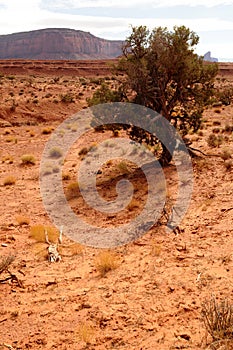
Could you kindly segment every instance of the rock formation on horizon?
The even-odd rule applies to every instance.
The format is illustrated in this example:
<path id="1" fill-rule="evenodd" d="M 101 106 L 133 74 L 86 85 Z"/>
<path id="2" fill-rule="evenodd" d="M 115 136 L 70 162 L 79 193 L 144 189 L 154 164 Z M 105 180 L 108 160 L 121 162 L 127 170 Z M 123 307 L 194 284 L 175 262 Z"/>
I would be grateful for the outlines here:
<path id="1" fill-rule="evenodd" d="M 205 61 L 214 62 L 218 62 L 218 59 L 213 57 L 211 57 L 211 52 L 209 51 L 204 55 L 204 59 Z"/>
<path id="2" fill-rule="evenodd" d="M 0 35 L 0 59 L 18 59 L 59 60 L 99 59 L 105 59 L 114 58 L 122 54 L 122 47 L 123 41 L 117 40 L 108 40 L 97 37 L 88 32 L 78 30 L 53 28 L 55 29 L 44 29 L 5 35 Z"/>

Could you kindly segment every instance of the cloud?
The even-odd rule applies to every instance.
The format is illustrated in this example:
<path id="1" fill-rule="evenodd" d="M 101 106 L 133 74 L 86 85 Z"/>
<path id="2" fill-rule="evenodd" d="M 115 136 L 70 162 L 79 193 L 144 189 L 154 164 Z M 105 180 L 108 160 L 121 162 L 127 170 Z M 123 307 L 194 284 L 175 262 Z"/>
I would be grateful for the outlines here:
<path id="1" fill-rule="evenodd" d="M 183 6 L 188 6 L 192 7 L 197 6 L 209 7 L 213 7 L 221 5 L 233 5 L 233 0 L 205 0 L 203 3 L 203 0 L 171 0 L 155 1 L 151 0 L 151 5 L 155 7 L 164 7 Z"/>
<path id="2" fill-rule="evenodd" d="M 164 0 L 163 2 L 155 0 L 144 0 L 142 4 L 141 0 L 133 0 L 129 1 L 123 0 L 78 0 L 19 0 L 0 0 L 0 14 L 1 18 L 0 27 L 0 34 L 7 34 L 16 32 L 55 27 L 60 28 L 70 28 L 87 31 L 97 36 L 108 39 L 125 39 L 130 32 L 130 26 L 146 25 L 151 29 L 158 26 L 167 26 L 170 30 L 175 25 L 184 25 L 197 33 L 200 37 L 199 51 L 204 53 L 214 47 L 214 53 L 217 57 L 221 54 L 228 57 L 232 50 L 231 39 L 233 37 L 228 35 L 228 42 L 223 42 L 221 38 L 226 37 L 226 33 L 233 32 L 233 22 L 230 16 L 224 19 L 225 13 L 229 13 L 231 7 L 222 12 L 222 17 L 218 18 L 219 10 L 217 9 L 209 15 L 210 11 L 206 10 L 198 18 L 199 8 L 195 11 L 196 18 L 193 17 L 194 12 L 188 8 L 187 14 L 182 7 L 182 15 L 179 16 L 179 7 L 176 12 L 176 19 L 174 13 L 174 8 L 169 9 L 169 6 L 179 5 L 193 5 L 202 4 L 201 0 L 192 1 L 188 0 Z M 111 12 L 102 10 L 101 6 L 125 7 L 135 6 L 138 5 L 133 11 L 120 11 L 119 9 Z M 209 0 L 205 0 L 205 6 L 210 6 L 213 4 L 233 3 L 233 1 Z M 82 6 L 99 6 L 101 10 L 90 12 L 85 9 L 85 14 L 81 11 Z M 168 6 L 162 13 L 153 9 L 152 6 Z M 214 38 L 210 48 L 210 41 L 205 39 L 208 36 Z M 145 8 L 148 4 L 147 13 L 140 11 L 140 8 Z M 219 34 L 216 38 L 216 29 L 220 29 Z M 75 7 L 80 7 L 80 11 L 74 11 Z M 137 11 L 137 17 L 133 15 Z M 115 12 L 115 16 L 110 15 Z M 147 14 L 150 13 L 150 19 Z M 155 17 L 152 16 L 154 11 Z"/>
<path id="3" fill-rule="evenodd" d="M 0 2 L 7 7 L 0 10 L 0 14 L 2 19 L 0 25 L 0 33 L 9 33 L 13 31 L 20 31 L 44 28 L 45 27 L 65 27 L 89 31 L 96 35 L 101 35 L 108 32 L 107 39 L 115 38 L 118 33 L 128 33 L 130 30 L 130 25 L 136 26 L 139 25 L 146 25 L 151 29 L 158 26 L 171 28 L 175 25 L 184 25 L 196 32 L 209 31 L 213 31 L 219 28 L 222 30 L 233 30 L 233 22 L 229 20 L 220 19 L 216 17 L 214 18 L 188 18 L 188 14 L 185 18 L 172 18 L 168 16 L 165 18 L 142 18 L 124 17 L 98 16 L 92 16 L 67 13 L 61 13 L 58 11 L 52 12 L 42 6 L 44 4 L 39 0 L 9 0 Z M 103 0 L 52 0 L 47 0 L 46 3 L 49 7 L 55 4 L 58 6 L 68 6 L 71 4 L 74 6 L 81 6 L 85 4 L 95 4 L 96 7 L 102 5 L 107 1 Z M 108 0 L 108 6 L 113 5 L 127 3 L 125 0 Z M 156 4 L 157 0 L 144 0 L 145 2 Z M 183 2 L 187 3 L 190 0 L 176 0 L 176 2 Z M 174 2 L 169 0 L 164 0 L 163 4 Z M 135 3 L 140 0 L 132 0 L 130 4 Z M 220 0 L 211 0 L 211 2 L 220 2 Z M 120 39 L 124 39 L 124 37 L 117 37 Z M 193 2 L 196 3 L 200 0 L 197 0 Z M 210 3 L 206 0 L 205 3 Z"/>
<path id="4" fill-rule="evenodd" d="M 162 0 L 164 1 L 158 0 L 143 0 L 143 4 L 141 0 L 132 0 L 128 1 L 124 0 L 50 0 L 48 1 L 44 0 L 43 2 L 45 6 L 51 7 L 63 9 L 71 10 L 75 8 L 77 9 L 86 8 L 134 8 L 132 7 L 143 5 L 143 6 L 160 7 L 188 6 L 197 6 L 212 7 L 220 5 L 233 5 L 233 0 L 205 0 L 203 3 L 203 0 Z"/>

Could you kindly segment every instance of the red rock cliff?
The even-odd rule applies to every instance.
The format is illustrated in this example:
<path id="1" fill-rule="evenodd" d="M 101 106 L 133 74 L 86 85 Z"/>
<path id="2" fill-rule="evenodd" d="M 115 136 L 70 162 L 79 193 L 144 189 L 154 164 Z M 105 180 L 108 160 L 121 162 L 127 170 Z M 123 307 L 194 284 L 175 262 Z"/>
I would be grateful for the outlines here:
<path id="1" fill-rule="evenodd" d="M 39 59 L 43 60 L 48 59 L 52 60 L 61 59 L 101 59 L 114 58 L 122 54 L 121 48 L 123 43 L 123 41 L 101 39 L 87 32 L 69 29 L 43 29 L 28 32 L 24 32 L 6 35 L 0 35 L 0 59 L 16 58 L 29 59 Z"/>

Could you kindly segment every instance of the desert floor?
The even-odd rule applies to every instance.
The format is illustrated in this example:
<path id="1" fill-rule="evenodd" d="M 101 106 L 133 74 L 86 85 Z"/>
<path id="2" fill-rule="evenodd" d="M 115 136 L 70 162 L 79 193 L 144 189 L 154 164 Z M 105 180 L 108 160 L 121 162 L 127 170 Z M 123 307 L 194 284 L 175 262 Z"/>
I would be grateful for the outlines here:
<path id="1" fill-rule="evenodd" d="M 18 62 L 16 68 L 1 62 L 0 93 L 1 97 L 0 120 L 0 263 L 8 256 L 14 256 L 14 261 L 0 275 L 0 349 L 97 349 L 159 350 L 174 349 L 210 349 L 211 337 L 207 334 L 202 317 L 202 308 L 213 296 L 217 300 L 228 300 L 233 304 L 233 230 L 232 226 L 233 210 L 233 182 L 232 161 L 233 139 L 233 105 L 208 108 L 205 112 L 203 126 L 199 133 L 188 135 L 193 146 L 209 156 L 197 152 L 198 157 L 192 158 L 194 185 L 190 206 L 181 224 L 179 234 L 167 233 L 163 224 L 155 226 L 142 237 L 134 242 L 106 251 L 113 267 L 106 274 L 102 273 L 97 261 L 106 250 L 85 246 L 64 237 L 60 248 L 61 262 L 50 263 L 47 258 L 47 245 L 36 229 L 37 225 L 53 226 L 43 206 L 40 190 L 39 175 L 40 162 L 43 150 L 54 129 L 63 121 L 86 106 L 86 100 L 103 81 L 112 86 L 116 83 L 105 71 L 96 69 L 89 74 L 82 71 L 75 76 L 75 66 L 71 73 L 54 68 L 52 72 L 37 67 L 32 71 L 24 71 Z M 133 181 L 137 189 L 133 205 L 126 208 L 120 216 L 112 217 L 94 216 L 95 224 L 105 226 L 131 220 L 141 209 L 141 204 L 146 198 L 144 177 L 127 164 L 123 166 L 111 161 L 104 165 L 97 177 L 99 190 L 107 199 L 112 199 L 116 194 L 114 178 L 120 179 L 126 176 Z M 78 168 L 83 159 L 80 151 L 113 136 L 110 132 L 100 133 L 92 131 L 70 151 L 64 164 L 63 177 L 64 190 L 72 208 L 92 222 L 94 213 L 86 206 L 74 185 Z M 172 164 L 164 169 L 169 197 L 174 198 L 177 188 L 176 167 Z M 211 147 L 207 141 L 213 132 L 219 141 L 218 147 Z M 24 155 L 31 155 L 31 163 L 23 163 Z M 225 72 L 224 78 L 232 83 L 233 78 Z M 78 125 L 71 125 L 75 132 Z M 223 345 L 221 349 L 229 349 Z"/>

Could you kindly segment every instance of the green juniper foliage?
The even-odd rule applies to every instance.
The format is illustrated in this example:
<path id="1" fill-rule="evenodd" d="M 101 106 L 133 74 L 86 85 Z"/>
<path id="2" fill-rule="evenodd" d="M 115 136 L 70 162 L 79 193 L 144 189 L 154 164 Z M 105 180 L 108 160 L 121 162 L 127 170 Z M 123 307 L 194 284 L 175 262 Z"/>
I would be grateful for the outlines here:
<path id="1" fill-rule="evenodd" d="M 184 136 L 191 130 L 195 132 L 200 128 L 202 115 L 205 106 L 209 104 L 214 92 L 214 82 L 218 69 L 218 65 L 204 62 L 203 58 L 194 53 L 194 50 L 199 41 L 199 37 L 192 31 L 184 26 L 175 26 L 171 32 L 166 28 L 159 27 L 154 29 L 150 32 L 146 26 L 141 26 L 137 27 L 132 27 L 132 32 L 126 40 L 123 50 L 123 58 L 121 58 L 115 68 L 116 72 L 122 74 L 123 78 L 117 91 L 112 91 L 108 86 L 102 85 L 100 89 L 95 92 L 93 96 L 88 102 L 90 106 L 99 103 L 122 101 L 132 102 L 149 108 L 157 112 L 163 116 Z M 139 142 L 144 142 L 151 145 L 155 145 L 155 138 L 152 136 L 148 136 L 144 130 L 138 130 L 134 127 L 129 130 L 130 137 Z M 172 159 L 163 144 L 163 150 L 162 157 L 168 162 Z"/>

